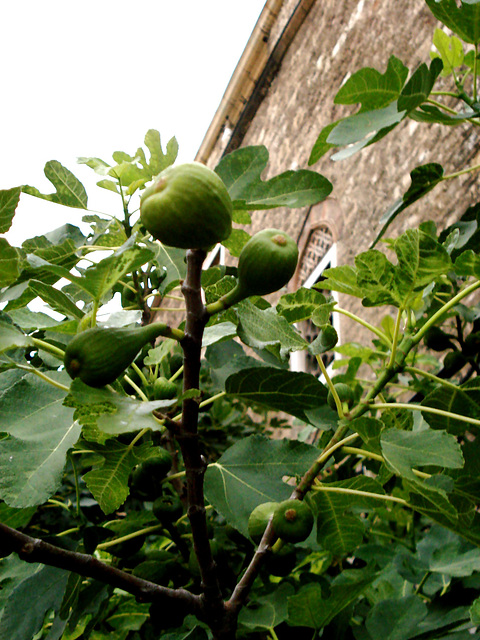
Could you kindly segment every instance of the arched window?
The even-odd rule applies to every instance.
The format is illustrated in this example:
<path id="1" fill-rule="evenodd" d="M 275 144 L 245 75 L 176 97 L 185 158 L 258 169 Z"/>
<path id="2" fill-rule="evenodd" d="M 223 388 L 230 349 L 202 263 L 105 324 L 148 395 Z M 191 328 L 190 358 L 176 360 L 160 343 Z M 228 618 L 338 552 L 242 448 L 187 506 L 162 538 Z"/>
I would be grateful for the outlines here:
<path id="1" fill-rule="evenodd" d="M 317 208 L 316 216 L 310 211 L 307 217 L 310 224 L 306 224 L 301 238 L 299 266 L 297 270 L 295 288 L 303 287 L 310 288 L 322 282 L 324 270 L 337 266 L 337 251 L 338 231 L 341 221 L 341 211 L 339 205 L 330 199 Z M 293 352 L 291 360 L 291 369 L 299 371 L 304 371 L 320 377 L 321 372 L 316 358 L 304 350 L 303 352 Z M 319 329 L 310 319 L 299 323 L 297 327 L 308 342 L 312 342 L 318 335 Z M 330 367 L 335 357 L 335 353 L 328 353 L 323 356 L 324 365 Z M 331 321 L 340 337 L 340 326 L 338 314 L 332 314 Z M 316 287 L 320 294 L 337 298 L 336 292 L 322 291 Z"/>

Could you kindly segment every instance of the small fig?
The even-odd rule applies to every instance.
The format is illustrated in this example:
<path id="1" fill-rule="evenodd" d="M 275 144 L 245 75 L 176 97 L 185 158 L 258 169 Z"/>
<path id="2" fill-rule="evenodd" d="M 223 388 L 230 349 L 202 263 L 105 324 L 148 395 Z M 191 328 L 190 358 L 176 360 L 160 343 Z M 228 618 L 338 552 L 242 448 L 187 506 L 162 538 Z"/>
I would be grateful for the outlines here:
<path id="1" fill-rule="evenodd" d="M 277 502 L 268 502 L 258 505 L 251 513 L 248 522 L 248 529 L 251 539 L 258 544 L 262 538 L 270 518 L 273 514 L 278 504 Z"/>
<path id="2" fill-rule="evenodd" d="M 294 543 L 304 541 L 310 534 L 312 530 L 314 522 L 314 518 L 313 513 L 308 504 L 303 501 L 290 499 L 278 504 L 273 516 L 273 529 L 278 537 L 287 542 Z"/>
<path id="3" fill-rule="evenodd" d="M 342 404 L 346 403 L 349 409 L 353 404 L 354 400 L 354 396 L 353 391 L 347 384 L 343 383 L 335 383 L 334 387 L 337 393 Z M 337 407 L 335 401 L 332 391 L 329 389 L 327 397 L 327 402 L 331 409 L 336 411 Z"/>
<path id="4" fill-rule="evenodd" d="M 139 308 L 137 297 L 137 293 L 134 289 L 134 285 L 133 280 L 124 285 L 121 294 L 121 302 L 122 308 L 134 308 L 132 307 Z"/>
<path id="5" fill-rule="evenodd" d="M 153 513 L 159 521 L 168 523 L 175 522 L 183 515 L 183 506 L 179 496 L 171 494 L 173 495 L 166 495 L 158 497 L 154 502 L 152 508 Z"/>
<path id="6" fill-rule="evenodd" d="M 162 481 L 170 470 L 172 463 L 172 458 L 169 452 L 161 447 L 156 448 L 157 455 L 144 461 L 134 469 L 131 476 L 130 485 L 132 491 L 142 497 L 154 500 L 162 493 Z"/>
<path id="7" fill-rule="evenodd" d="M 246 243 L 241 252 L 238 263 L 238 284 L 223 299 L 225 304 L 230 305 L 253 295 L 263 296 L 277 291 L 287 284 L 294 274 L 298 259 L 298 248 L 295 242 L 289 235 L 282 231 L 274 229 L 265 229 L 256 234 Z"/>
<path id="8" fill-rule="evenodd" d="M 101 327 L 95 327 L 76 335 L 66 347 L 64 361 L 65 369 L 73 380 L 78 377 L 87 385 L 98 388 L 111 383 L 127 369 L 143 346 L 165 332 L 167 326 L 162 323 L 154 323 L 141 327 L 132 328 L 120 327 L 105 328 Z"/>
<path id="9" fill-rule="evenodd" d="M 443 351 L 449 349 L 454 348 L 454 346 L 450 339 L 450 336 L 444 332 L 441 328 L 436 326 L 431 326 L 427 331 L 424 336 L 424 342 L 427 347 L 432 350 L 437 351 Z"/>
<path id="10" fill-rule="evenodd" d="M 153 387 L 153 395 L 154 399 L 159 400 L 170 399 L 174 398 L 177 394 L 177 385 L 166 378 L 160 375 L 155 381 Z"/>
<path id="11" fill-rule="evenodd" d="M 186 249 L 197 248 L 205 249 L 227 238 L 231 234 L 233 205 L 225 185 L 219 176 L 212 170 L 197 162 L 168 167 L 160 173 L 155 183 L 146 189 L 141 199 L 140 212 L 142 223 L 154 238 L 169 246 Z"/>

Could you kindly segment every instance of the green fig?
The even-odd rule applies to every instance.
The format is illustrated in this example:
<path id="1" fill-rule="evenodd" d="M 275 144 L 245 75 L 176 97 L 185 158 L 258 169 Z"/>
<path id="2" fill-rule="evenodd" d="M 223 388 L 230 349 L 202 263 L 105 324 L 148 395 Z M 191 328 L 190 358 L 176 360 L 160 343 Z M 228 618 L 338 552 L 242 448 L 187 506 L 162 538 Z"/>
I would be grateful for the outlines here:
<path id="1" fill-rule="evenodd" d="M 219 176 L 212 170 L 198 162 L 194 162 L 169 167 L 160 173 L 155 183 L 146 189 L 141 199 L 140 214 L 142 223 L 154 238 L 169 246 L 186 249 L 195 248 L 205 249 L 227 238 L 231 234 L 233 205 L 225 185 Z"/>
<path id="2" fill-rule="evenodd" d="M 277 502 L 269 502 L 258 505 L 251 513 L 248 522 L 248 531 L 251 538 L 254 542 L 258 544 L 262 538 L 270 518 L 273 514 L 278 504 Z"/>
<path id="3" fill-rule="evenodd" d="M 96 327 L 77 334 L 68 345 L 65 351 L 64 364 L 66 370 L 72 379 L 79 378 L 87 385 L 98 388 L 111 383 L 127 369 L 143 346 L 169 331 L 164 323 L 153 323 L 142 327 L 131 328 L 121 327 L 114 327 L 110 328 Z"/>
<path id="4" fill-rule="evenodd" d="M 158 446 L 155 450 L 157 455 L 146 460 L 136 467 L 133 471 L 131 476 L 130 485 L 132 491 L 142 497 L 154 500 L 162 493 L 162 481 L 171 469 L 172 461 L 172 456 L 167 450 Z"/>
<path id="5" fill-rule="evenodd" d="M 277 505 L 274 513 L 272 522 L 274 531 L 278 537 L 287 542 L 294 543 L 304 541 L 310 534 L 312 530 L 314 521 L 313 513 L 307 503 L 299 500 L 289 499 Z"/>
<path id="6" fill-rule="evenodd" d="M 354 394 L 352 389 L 347 384 L 339 382 L 333 385 L 337 393 L 342 404 L 346 403 L 349 409 L 353 405 L 354 399 Z M 329 389 L 327 397 L 327 402 L 331 409 L 336 411 L 337 408 L 333 394 Z"/>
<path id="7" fill-rule="evenodd" d="M 160 375 L 155 381 L 153 385 L 153 395 L 154 399 L 159 400 L 170 399 L 174 398 L 177 394 L 177 385 L 166 378 Z"/>
<path id="8" fill-rule="evenodd" d="M 153 513 L 160 522 L 176 522 L 183 514 L 183 506 L 179 496 L 171 494 L 173 495 L 166 495 L 158 497 L 154 502 L 152 508 Z"/>
<path id="9" fill-rule="evenodd" d="M 265 229 L 253 236 L 245 245 L 240 253 L 237 272 L 238 280 L 236 287 L 229 292 L 221 299 L 207 307 L 208 313 L 213 313 L 251 296 L 263 296 L 277 291 L 286 285 L 294 274 L 298 260 L 298 248 L 294 240 L 285 232 L 275 229 Z"/>

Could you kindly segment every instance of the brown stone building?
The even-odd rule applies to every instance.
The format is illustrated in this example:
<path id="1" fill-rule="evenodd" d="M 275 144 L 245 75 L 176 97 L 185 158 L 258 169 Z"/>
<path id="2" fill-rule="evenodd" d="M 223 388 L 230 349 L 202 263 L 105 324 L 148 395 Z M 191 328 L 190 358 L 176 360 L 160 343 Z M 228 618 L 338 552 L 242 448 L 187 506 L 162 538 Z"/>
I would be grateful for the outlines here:
<path id="1" fill-rule="evenodd" d="M 198 160 L 214 168 L 223 155 L 241 146 L 264 144 L 271 155 L 263 180 L 289 169 L 307 168 L 311 150 L 323 126 L 356 111 L 356 107 L 335 105 L 333 100 L 342 83 L 353 73 L 363 67 L 372 67 L 383 73 L 392 54 L 401 59 L 411 72 L 422 62 L 429 63 L 433 33 L 438 24 L 423 0 L 268 0 L 263 10 L 197 155 Z M 302 258 L 292 287 L 314 283 L 325 265 L 351 263 L 355 254 L 368 249 L 379 229 L 379 217 L 410 185 L 410 170 L 422 164 L 439 161 L 447 174 L 479 162 L 479 136 L 477 127 L 469 125 L 456 127 L 422 124 L 407 119 L 398 126 L 394 133 L 350 158 L 339 162 L 332 162 L 329 153 L 312 167 L 327 177 L 334 185 L 331 197 L 321 205 L 297 210 L 280 209 L 253 213 L 250 233 L 271 226 L 287 230 L 298 242 Z M 409 209 L 388 231 L 391 237 L 422 220 L 434 219 L 440 227 L 459 218 L 467 207 L 478 200 L 479 185 L 475 173 L 443 183 Z M 360 301 L 344 301 L 341 296 L 341 304 L 378 321 L 378 310 L 362 310 Z M 341 341 L 353 338 L 349 319 L 342 319 Z"/>

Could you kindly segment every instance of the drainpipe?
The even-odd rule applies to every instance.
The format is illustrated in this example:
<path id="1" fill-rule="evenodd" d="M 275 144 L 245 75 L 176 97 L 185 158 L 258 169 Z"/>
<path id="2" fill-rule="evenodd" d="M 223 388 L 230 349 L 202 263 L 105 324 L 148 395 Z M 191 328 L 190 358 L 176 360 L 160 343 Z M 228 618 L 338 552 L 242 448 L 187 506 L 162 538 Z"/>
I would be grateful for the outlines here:
<path id="1" fill-rule="evenodd" d="M 227 87 L 220 104 L 210 125 L 195 158 L 198 161 L 206 164 L 217 141 L 226 126 L 235 126 L 244 105 L 248 100 L 256 86 L 256 82 L 269 58 L 270 53 L 268 42 L 270 34 L 285 0 L 267 0 L 244 51 Z"/>

